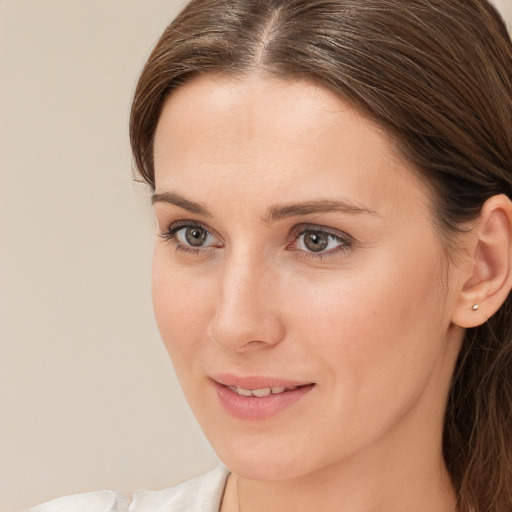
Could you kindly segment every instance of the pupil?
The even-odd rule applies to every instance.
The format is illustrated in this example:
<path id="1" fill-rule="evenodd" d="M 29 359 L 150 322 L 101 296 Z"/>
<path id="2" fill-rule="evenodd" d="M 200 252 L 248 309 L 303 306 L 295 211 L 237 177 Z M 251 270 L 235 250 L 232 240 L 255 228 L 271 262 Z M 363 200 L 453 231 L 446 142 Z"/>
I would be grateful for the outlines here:
<path id="1" fill-rule="evenodd" d="M 328 235 L 324 233 L 318 232 L 309 232 L 305 234 L 304 241 L 305 246 L 311 251 L 315 252 L 319 252 L 325 249 L 328 245 Z"/>
<path id="2" fill-rule="evenodd" d="M 207 232 L 204 228 L 198 227 L 191 228 L 187 228 L 185 232 L 185 237 L 187 241 L 190 245 L 198 247 L 203 245 L 207 237 Z"/>

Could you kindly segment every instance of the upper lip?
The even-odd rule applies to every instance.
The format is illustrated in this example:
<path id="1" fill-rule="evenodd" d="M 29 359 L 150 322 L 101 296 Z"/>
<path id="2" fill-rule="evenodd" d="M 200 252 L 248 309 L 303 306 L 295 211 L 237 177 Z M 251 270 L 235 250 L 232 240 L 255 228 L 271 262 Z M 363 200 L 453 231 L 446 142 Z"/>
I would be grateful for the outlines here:
<path id="1" fill-rule="evenodd" d="M 223 373 L 225 374 L 216 374 L 209 376 L 216 382 L 225 386 L 234 386 L 238 388 L 246 389 L 250 390 L 277 387 L 281 387 L 290 388 L 314 384 L 313 382 L 292 380 L 279 377 L 269 376 L 257 376 L 253 375 L 249 376 L 239 376 Z"/>

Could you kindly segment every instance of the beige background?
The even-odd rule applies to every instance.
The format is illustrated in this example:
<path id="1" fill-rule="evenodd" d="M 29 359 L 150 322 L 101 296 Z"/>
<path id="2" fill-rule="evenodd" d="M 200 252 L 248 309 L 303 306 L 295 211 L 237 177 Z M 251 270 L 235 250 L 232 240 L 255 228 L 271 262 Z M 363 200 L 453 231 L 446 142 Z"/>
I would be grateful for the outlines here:
<path id="1" fill-rule="evenodd" d="M 153 43 L 182 2 L 175 0 L 0 0 L 0 512 L 13 512 L 60 495 L 102 488 L 125 490 L 164 487 L 214 466 L 218 462 L 184 403 L 152 318 L 149 275 L 153 224 L 144 186 L 131 184 L 127 123 L 130 100 L 136 77 Z M 496 0 L 512 21 L 512 0 Z"/>

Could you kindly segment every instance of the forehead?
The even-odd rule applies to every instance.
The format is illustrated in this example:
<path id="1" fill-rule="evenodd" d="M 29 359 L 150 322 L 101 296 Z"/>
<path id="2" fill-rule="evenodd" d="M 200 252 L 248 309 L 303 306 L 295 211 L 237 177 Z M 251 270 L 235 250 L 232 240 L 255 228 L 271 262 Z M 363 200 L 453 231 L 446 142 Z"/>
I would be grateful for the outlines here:
<path id="1" fill-rule="evenodd" d="M 337 191 L 345 196 L 349 193 L 354 201 L 371 201 L 373 210 L 383 200 L 396 199 L 416 188 L 425 196 L 426 190 L 410 167 L 399 159 L 388 135 L 351 105 L 326 89 L 307 81 L 288 81 L 258 76 L 231 78 L 207 75 L 195 79 L 173 92 L 164 105 L 155 136 L 155 173 L 157 189 L 182 188 L 194 183 L 195 192 L 204 196 L 222 187 L 233 192 L 275 200 L 284 193 L 298 200 L 308 200 L 313 196 L 323 196 Z"/>
<path id="2" fill-rule="evenodd" d="M 302 136 L 305 120 L 314 131 L 310 131 L 309 135 L 318 138 L 336 122 L 342 120 L 339 114 L 351 110 L 354 115 L 344 116 L 343 121 L 364 124 L 369 122 L 346 102 L 324 88 L 306 80 L 284 80 L 256 75 L 238 78 L 213 75 L 203 75 L 176 89 L 165 102 L 156 132 L 155 149 L 157 153 L 169 143 L 166 136 L 170 133 L 169 129 L 180 125 L 180 129 L 173 132 L 173 138 L 177 141 L 185 139 L 190 135 L 199 136 L 217 134 L 216 140 L 245 141 L 252 137 L 278 133 L 283 140 L 286 134 L 290 142 Z M 205 142 L 200 139 L 196 142 Z"/>

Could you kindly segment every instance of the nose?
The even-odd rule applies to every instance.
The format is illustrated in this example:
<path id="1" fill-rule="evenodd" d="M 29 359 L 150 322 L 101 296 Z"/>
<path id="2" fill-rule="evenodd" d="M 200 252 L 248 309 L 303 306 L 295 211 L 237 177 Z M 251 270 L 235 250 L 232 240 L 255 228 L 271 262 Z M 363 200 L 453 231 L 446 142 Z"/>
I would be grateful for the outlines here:
<path id="1" fill-rule="evenodd" d="M 225 265 L 220 281 L 217 307 L 208 328 L 208 334 L 213 341 L 220 346 L 233 351 L 243 351 L 269 347 L 279 343 L 284 336 L 284 327 L 280 313 L 278 294 L 279 280 L 277 275 L 262 261 L 258 262 L 247 256 L 237 257 L 233 255 Z"/>

